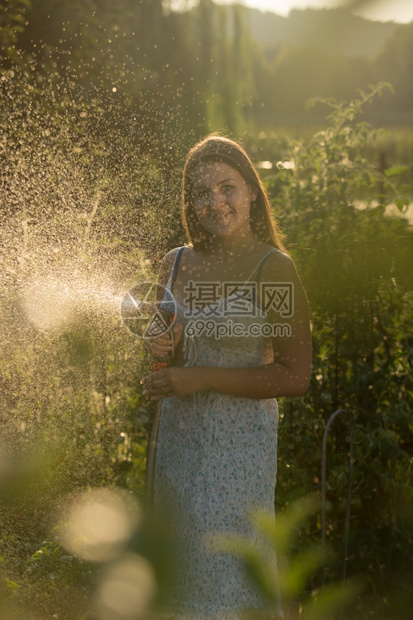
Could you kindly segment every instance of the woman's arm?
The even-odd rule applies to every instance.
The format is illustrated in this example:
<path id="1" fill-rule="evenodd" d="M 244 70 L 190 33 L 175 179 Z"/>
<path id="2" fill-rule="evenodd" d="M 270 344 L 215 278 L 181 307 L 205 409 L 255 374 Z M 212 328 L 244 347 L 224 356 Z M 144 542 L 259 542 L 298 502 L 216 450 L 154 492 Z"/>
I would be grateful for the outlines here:
<path id="1" fill-rule="evenodd" d="M 268 295 L 260 301 L 266 306 L 269 320 L 273 325 L 281 323 L 289 326 L 289 335 L 279 336 L 273 338 L 274 362 L 262 366 L 249 368 L 191 367 L 170 367 L 143 378 L 144 392 L 155 400 L 171 396 L 188 394 L 198 391 L 214 391 L 237 396 L 262 399 L 284 396 L 303 395 L 308 387 L 311 373 L 311 358 L 312 354 L 310 325 L 309 320 L 307 298 L 292 261 L 288 256 L 277 252 L 271 255 L 266 262 L 262 273 L 261 282 L 265 284 Z M 290 317 L 283 317 L 286 307 L 274 296 L 275 284 L 282 283 L 288 285 L 285 290 L 291 290 L 292 313 Z"/>

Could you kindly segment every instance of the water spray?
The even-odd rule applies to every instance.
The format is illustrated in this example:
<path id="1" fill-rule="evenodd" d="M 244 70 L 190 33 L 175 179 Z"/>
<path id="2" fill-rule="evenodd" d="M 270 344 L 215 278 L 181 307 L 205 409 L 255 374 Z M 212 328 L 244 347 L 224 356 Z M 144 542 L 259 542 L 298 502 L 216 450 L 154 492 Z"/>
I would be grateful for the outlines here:
<path id="1" fill-rule="evenodd" d="M 121 316 L 125 326 L 136 336 L 140 338 L 155 338 L 171 331 L 176 318 L 176 303 L 170 291 L 161 285 L 150 282 L 140 282 L 127 292 L 122 302 L 121 309 Z"/>

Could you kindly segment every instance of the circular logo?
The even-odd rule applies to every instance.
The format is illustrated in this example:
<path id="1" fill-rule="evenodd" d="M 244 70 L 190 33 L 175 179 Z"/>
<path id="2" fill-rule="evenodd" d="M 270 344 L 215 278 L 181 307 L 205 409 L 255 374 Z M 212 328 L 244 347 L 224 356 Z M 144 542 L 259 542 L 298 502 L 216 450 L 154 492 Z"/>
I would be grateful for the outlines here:
<path id="1" fill-rule="evenodd" d="M 137 284 L 125 294 L 121 306 L 121 315 L 124 325 L 135 335 L 141 338 L 155 338 L 171 330 L 176 319 L 176 302 L 171 292 L 163 286 L 150 282 L 142 282 Z"/>

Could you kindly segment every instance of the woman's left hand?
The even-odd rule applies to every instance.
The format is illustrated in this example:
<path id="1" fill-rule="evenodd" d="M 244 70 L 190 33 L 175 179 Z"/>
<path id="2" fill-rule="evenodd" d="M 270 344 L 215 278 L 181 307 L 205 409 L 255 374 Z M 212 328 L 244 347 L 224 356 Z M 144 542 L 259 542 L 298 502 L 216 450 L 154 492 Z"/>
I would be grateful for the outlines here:
<path id="1" fill-rule="evenodd" d="M 151 400 L 159 400 L 167 397 L 190 394 L 203 389 L 202 375 L 202 371 L 201 367 L 192 366 L 190 367 L 174 367 L 172 366 L 150 374 L 140 379 L 143 386 L 143 394 L 151 397 Z"/>

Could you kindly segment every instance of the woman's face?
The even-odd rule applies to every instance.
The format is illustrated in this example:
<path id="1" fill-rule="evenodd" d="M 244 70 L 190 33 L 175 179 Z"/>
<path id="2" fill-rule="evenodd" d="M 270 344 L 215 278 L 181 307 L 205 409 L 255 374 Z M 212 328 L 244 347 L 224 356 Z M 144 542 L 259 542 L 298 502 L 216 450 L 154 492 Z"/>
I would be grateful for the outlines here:
<path id="1" fill-rule="evenodd" d="M 208 233 L 222 237 L 242 236 L 251 234 L 250 221 L 250 209 L 251 203 L 256 197 L 256 190 L 248 185 L 244 178 L 233 168 L 229 164 L 222 162 L 209 161 L 201 164 L 195 170 L 193 177 L 193 207 L 200 222 Z"/>

